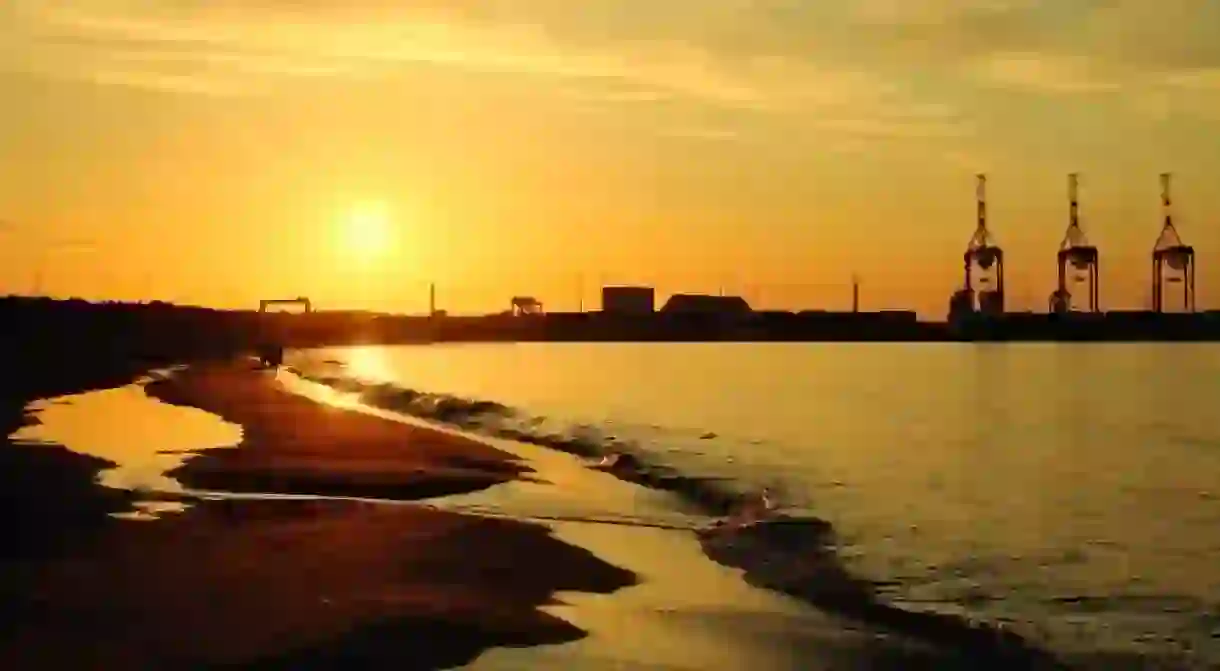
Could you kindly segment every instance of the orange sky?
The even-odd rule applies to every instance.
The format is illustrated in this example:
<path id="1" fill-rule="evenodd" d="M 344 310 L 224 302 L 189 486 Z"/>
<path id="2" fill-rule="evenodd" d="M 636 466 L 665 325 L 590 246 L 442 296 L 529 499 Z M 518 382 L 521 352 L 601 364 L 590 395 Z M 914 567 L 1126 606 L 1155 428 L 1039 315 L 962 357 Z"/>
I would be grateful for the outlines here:
<path id="1" fill-rule="evenodd" d="M 1159 230 L 1157 173 L 1173 170 L 1181 234 L 1199 250 L 1200 307 L 1209 306 L 1220 282 L 1220 193 L 1215 189 L 1220 147 L 1220 5 L 1210 0 L 991 0 L 865 0 L 806 3 L 772 0 L 415 1 L 408 10 L 379 0 L 153 2 L 149 0 L 15 0 L 0 10 L 0 145 L 0 291 L 122 299 L 154 298 L 227 307 L 252 306 L 262 297 L 307 294 L 324 307 L 416 311 L 427 306 L 427 282 L 437 282 L 442 306 L 458 312 L 501 309 L 513 294 L 534 294 L 553 309 L 574 309 L 581 295 L 594 308 L 598 283 L 653 283 L 662 291 L 740 291 L 761 307 L 847 307 L 853 270 L 863 278 L 863 308 L 909 307 L 940 317 L 960 276 L 960 254 L 974 226 L 974 172 L 988 172 L 992 228 L 1008 252 L 1009 305 L 1043 309 L 1055 278 L 1054 253 L 1066 223 L 1065 174 L 1080 170 L 1084 227 L 1102 251 L 1102 307 L 1140 307 L 1147 300 L 1148 252 Z M 384 240 L 354 239 L 354 220 L 369 231 L 385 221 Z"/>

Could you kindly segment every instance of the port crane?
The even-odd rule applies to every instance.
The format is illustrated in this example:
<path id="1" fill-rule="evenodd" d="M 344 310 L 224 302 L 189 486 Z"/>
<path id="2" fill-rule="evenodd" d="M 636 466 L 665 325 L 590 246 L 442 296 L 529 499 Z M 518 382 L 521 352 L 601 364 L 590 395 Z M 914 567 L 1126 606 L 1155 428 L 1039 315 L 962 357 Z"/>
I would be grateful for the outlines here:
<path id="1" fill-rule="evenodd" d="M 964 277 L 962 288 L 955 292 L 951 300 L 950 315 L 960 315 L 978 312 L 992 316 L 1001 315 L 1005 312 L 1004 255 L 1002 248 L 998 245 L 987 226 L 986 189 L 987 177 L 978 173 L 976 191 L 976 229 L 969 241 L 963 255 Z"/>
<path id="2" fill-rule="evenodd" d="M 1177 284 L 1181 285 L 1182 309 L 1187 312 L 1195 312 L 1195 272 L 1194 249 L 1189 245 L 1184 244 L 1173 222 L 1170 191 L 1171 173 L 1161 173 L 1161 179 L 1163 222 L 1161 231 L 1154 245 L 1152 253 L 1152 307 L 1154 312 L 1165 313 L 1164 291 L 1166 284 Z"/>
<path id="3" fill-rule="evenodd" d="M 1085 296 L 1084 311 L 1096 313 L 1099 309 L 1099 249 L 1090 243 L 1080 223 L 1078 193 L 1079 175 L 1071 172 L 1068 176 L 1069 222 L 1057 254 L 1058 278 L 1057 288 L 1051 295 L 1049 304 L 1051 314 L 1064 314 L 1073 311 L 1073 287 L 1085 285 Z"/>

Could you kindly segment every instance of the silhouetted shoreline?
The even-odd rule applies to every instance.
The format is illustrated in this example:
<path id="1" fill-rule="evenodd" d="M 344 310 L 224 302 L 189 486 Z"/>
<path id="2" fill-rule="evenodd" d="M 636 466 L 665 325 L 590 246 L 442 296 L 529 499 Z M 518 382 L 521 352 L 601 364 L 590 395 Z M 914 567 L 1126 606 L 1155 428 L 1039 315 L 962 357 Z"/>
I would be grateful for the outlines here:
<path id="1" fill-rule="evenodd" d="M 23 410 L 32 400 L 124 385 L 154 368 L 191 361 L 200 366 L 175 383 L 154 382 L 156 393 L 174 402 L 210 408 L 247 425 L 246 447 L 199 457 L 175 473 L 190 483 L 238 489 L 376 495 L 407 499 L 481 488 L 524 474 L 525 469 L 488 445 L 311 402 L 275 387 L 274 374 L 241 364 L 207 364 L 206 359 L 230 359 L 259 336 L 240 315 L 165 306 L 98 305 L 47 301 L 15 306 L 11 300 L 0 309 L 23 317 L 4 333 L 6 363 L 0 409 L 6 437 L 0 451 L 0 505 L 8 523 L 0 557 L 0 656 L 9 668 L 179 668 L 322 669 L 355 668 L 437 669 L 461 665 L 489 647 L 538 645 L 576 640 L 585 632 L 539 610 L 558 591 L 610 592 L 634 583 L 634 575 L 554 538 L 540 525 L 448 513 L 416 506 L 378 506 L 353 502 L 193 500 L 190 510 L 148 523 L 115 519 L 111 513 L 131 511 L 135 493 L 100 487 L 96 474 L 115 464 L 50 445 L 16 445 L 7 436 L 32 419 Z M 299 436 L 322 435 L 313 454 L 301 454 Z M 321 450 L 340 430 L 347 433 L 341 449 Z"/>
<path id="2" fill-rule="evenodd" d="M 0 337 L 6 363 L 31 391 L 46 397 L 73 389 L 79 379 L 120 382 L 142 370 L 183 360 L 221 359 L 252 352 L 269 342 L 292 348 L 366 344 L 410 344 L 443 342 L 909 342 L 1002 341 L 1047 342 L 1220 342 L 1220 312 L 1165 314 L 1141 311 L 1067 314 L 1013 313 L 997 316 L 976 315 L 954 323 L 919 321 L 913 312 L 793 312 L 759 311 L 731 314 L 677 313 L 658 312 L 642 315 L 612 315 L 598 312 L 468 316 L 414 316 L 345 311 L 320 311 L 301 314 L 212 309 L 159 303 L 110 303 L 9 297 L 0 299 L 0 322 L 8 325 Z"/>

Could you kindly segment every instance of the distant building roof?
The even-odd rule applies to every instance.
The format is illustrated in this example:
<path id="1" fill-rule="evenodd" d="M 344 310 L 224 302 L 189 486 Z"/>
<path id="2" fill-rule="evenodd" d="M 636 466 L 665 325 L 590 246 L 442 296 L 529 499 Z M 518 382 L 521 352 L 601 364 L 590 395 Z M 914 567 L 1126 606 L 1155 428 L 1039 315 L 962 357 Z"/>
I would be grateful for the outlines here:
<path id="1" fill-rule="evenodd" d="M 650 286 L 641 286 L 611 285 L 611 286 L 602 286 L 602 293 L 654 293 L 655 289 Z"/>
<path id="2" fill-rule="evenodd" d="M 653 287 L 631 286 L 607 286 L 602 288 L 602 310 L 609 313 L 630 314 L 652 313 L 655 309 L 655 291 Z"/>
<path id="3" fill-rule="evenodd" d="M 692 294 L 675 294 L 668 299 L 662 308 L 662 312 L 673 312 L 711 314 L 738 314 L 751 312 L 751 307 L 745 299 L 739 296 L 727 296 Z"/>

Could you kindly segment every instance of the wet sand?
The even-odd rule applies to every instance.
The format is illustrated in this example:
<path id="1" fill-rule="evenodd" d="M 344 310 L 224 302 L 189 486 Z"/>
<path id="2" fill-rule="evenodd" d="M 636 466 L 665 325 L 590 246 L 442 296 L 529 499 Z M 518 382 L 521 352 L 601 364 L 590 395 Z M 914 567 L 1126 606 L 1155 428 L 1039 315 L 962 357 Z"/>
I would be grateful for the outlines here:
<path id="1" fill-rule="evenodd" d="M 326 502 L 226 501 L 149 523 L 130 522 L 81 554 L 11 568 L 0 589 L 10 619 L 0 639 L 0 656 L 10 668 L 206 668 L 221 664 L 247 668 L 441 668 L 465 662 L 492 645 L 531 645 L 575 640 L 584 632 L 537 609 L 557 590 L 608 592 L 631 583 L 632 575 L 551 537 L 543 527 L 440 512 L 418 507 Z"/>
<path id="2" fill-rule="evenodd" d="M 345 501 L 198 501 L 188 511 L 149 522 L 122 522 L 107 515 L 128 505 L 131 494 L 94 485 L 97 470 L 114 464 L 48 446 L 15 446 L 9 443 L 0 450 L 8 479 L 43 477 L 18 491 L 39 493 L 39 499 L 8 497 L 29 535 L 60 542 L 24 544 L 39 551 L 0 554 L 0 656 L 9 668 L 365 668 L 436 669 L 464 663 L 492 646 L 520 646 L 576 640 L 584 632 L 538 607 L 559 602 L 555 592 L 611 592 L 635 583 L 635 576 L 555 537 L 540 525 L 445 512 L 414 505 L 383 506 Z M 319 404 L 282 390 L 273 376 L 238 364 L 202 366 L 168 382 L 152 382 L 150 394 L 214 412 L 246 427 L 240 448 L 217 450 L 187 462 L 174 476 L 191 486 L 307 493 L 394 493 L 400 498 L 472 490 L 511 480 L 528 472 L 509 455 L 482 443 Z M 63 515 L 30 514 L 42 501 Z"/>
<path id="3" fill-rule="evenodd" d="M 96 370 L 78 370 L 74 376 L 58 370 L 43 381 L 23 376 L 20 367 L 0 382 L 0 534 L 0 571 L 10 560 L 34 558 L 48 553 L 64 551 L 113 526 L 110 514 L 128 509 L 133 497 L 129 492 L 97 487 L 93 481 L 99 470 L 115 466 L 109 460 L 74 453 L 60 446 L 48 445 L 34 449 L 16 446 L 9 436 L 24 427 L 37 423 L 37 419 L 25 411 L 26 404 L 39 398 L 128 383 L 143 371 L 136 369 L 116 371 L 117 366 L 103 366 Z M 0 622 L 4 621 L 7 610 L 0 606 Z"/>
<path id="4" fill-rule="evenodd" d="M 79 455 L 59 446 L 19 447 L 7 439 L 0 440 L 0 535 L 0 572 L 9 560 L 36 558 L 51 553 L 65 551 L 114 526 L 115 521 L 108 515 L 128 509 L 133 498 L 129 492 L 96 487 L 94 479 L 99 470 L 114 466 L 106 460 Z M 0 622 L 5 618 L 0 605 Z"/>
<path id="5" fill-rule="evenodd" d="M 237 449 L 212 450 L 167 473 L 188 488 L 248 492 L 410 499 L 473 491 L 524 476 L 528 471 L 514 456 L 481 442 L 420 427 L 415 428 L 355 411 L 318 403 L 283 389 L 272 371 L 258 370 L 246 361 L 192 368 L 146 386 L 147 393 L 164 402 L 202 409 L 243 427 L 243 439 Z"/>

